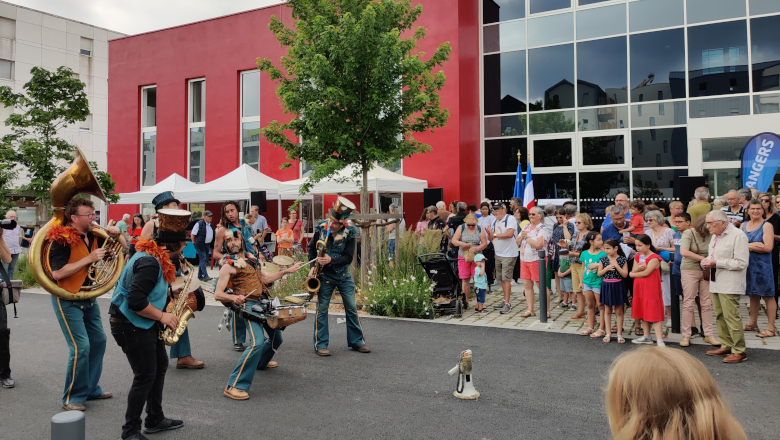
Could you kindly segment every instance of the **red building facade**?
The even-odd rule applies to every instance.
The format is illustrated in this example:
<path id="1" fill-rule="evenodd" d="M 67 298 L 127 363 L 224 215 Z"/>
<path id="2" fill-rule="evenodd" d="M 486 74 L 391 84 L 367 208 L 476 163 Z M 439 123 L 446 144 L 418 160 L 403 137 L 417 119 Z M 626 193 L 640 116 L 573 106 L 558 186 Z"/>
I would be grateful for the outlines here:
<path id="1" fill-rule="evenodd" d="M 289 26 L 293 22 L 289 9 L 281 4 L 181 26 L 113 40 L 109 44 L 108 171 L 117 183 L 116 192 L 131 192 L 141 190 L 144 170 L 142 148 L 145 114 L 142 107 L 145 88 L 155 86 L 156 150 L 153 166 L 154 178 L 143 183 L 154 184 L 175 173 L 192 179 L 190 149 L 193 112 L 190 94 L 193 79 L 203 79 L 206 83 L 202 107 L 205 114 L 205 127 L 202 143 L 203 165 L 197 172 L 203 174 L 202 181 L 207 182 L 220 177 L 242 164 L 242 133 L 241 73 L 255 69 L 257 58 L 268 58 L 277 64 L 285 52 L 267 27 L 273 14 Z M 450 59 L 442 68 L 447 78 L 440 105 L 450 110 L 447 126 L 434 132 L 415 135 L 417 139 L 430 145 L 433 151 L 405 159 L 402 166 L 404 175 L 427 180 L 429 187 L 444 187 L 444 201 L 463 200 L 476 204 L 481 194 L 480 181 L 479 0 L 422 0 L 423 13 L 417 24 L 428 29 L 427 38 L 421 42 L 421 50 L 431 55 L 439 44 L 448 41 L 452 47 Z M 284 170 L 278 168 L 286 160 L 284 150 L 259 139 L 259 171 L 280 181 L 300 178 L 299 164 Z M 284 121 L 290 116 L 284 114 L 275 93 L 276 87 L 267 74 L 261 72 L 259 92 L 259 126 L 263 127 L 273 120 Z M 415 221 L 423 207 L 422 194 L 406 194 L 403 201 L 408 223 Z M 126 212 L 139 212 L 139 205 L 111 205 L 108 218 L 116 219 Z M 269 202 L 265 216 L 276 229 L 277 203 Z M 220 204 L 208 204 L 206 208 L 219 213 Z"/>

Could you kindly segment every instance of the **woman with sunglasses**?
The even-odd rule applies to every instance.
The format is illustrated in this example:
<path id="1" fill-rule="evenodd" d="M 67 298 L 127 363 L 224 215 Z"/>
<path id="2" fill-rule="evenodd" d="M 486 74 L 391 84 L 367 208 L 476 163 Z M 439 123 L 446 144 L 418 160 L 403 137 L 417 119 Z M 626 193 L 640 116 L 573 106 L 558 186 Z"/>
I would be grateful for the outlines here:
<path id="1" fill-rule="evenodd" d="M 767 213 L 765 218 L 768 224 L 772 225 L 774 237 L 774 245 L 772 251 L 772 261 L 773 275 L 775 282 L 775 296 L 776 304 L 780 296 L 780 286 L 778 282 L 778 274 L 780 270 L 780 214 L 773 200 L 777 200 L 779 198 L 774 197 L 769 193 L 763 193 L 759 195 L 759 199 Z"/>
<path id="2" fill-rule="evenodd" d="M 464 297 L 463 304 L 464 310 L 468 310 L 468 305 L 470 289 L 470 280 L 474 275 L 476 264 L 473 257 L 481 253 L 487 246 L 487 241 L 486 232 L 478 226 L 478 221 L 475 215 L 469 213 L 464 220 L 464 224 L 457 228 L 452 239 L 452 245 L 458 247 L 458 262 L 459 276 L 462 281 L 462 290 Z"/>

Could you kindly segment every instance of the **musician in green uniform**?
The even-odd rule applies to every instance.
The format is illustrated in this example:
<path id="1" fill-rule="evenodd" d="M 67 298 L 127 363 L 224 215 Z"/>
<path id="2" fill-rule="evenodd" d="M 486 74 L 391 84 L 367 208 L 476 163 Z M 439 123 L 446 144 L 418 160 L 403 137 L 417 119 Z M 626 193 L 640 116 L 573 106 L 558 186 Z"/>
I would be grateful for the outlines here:
<path id="1" fill-rule="evenodd" d="M 308 251 L 310 260 L 317 258 L 316 262 L 311 263 L 309 277 L 315 276 L 316 264 L 320 264 L 322 269 L 318 278 L 320 282 L 314 337 L 314 346 L 316 354 L 320 356 L 331 356 L 328 347 L 329 342 L 328 321 L 328 311 L 331 297 L 335 289 L 338 289 L 343 301 L 347 320 L 347 342 L 349 347 L 362 353 L 368 353 L 372 350 L 365 343 L 363 332 L 357 312 L 355 298 L 355 285 L 349 272 L 349 266 L 352 261 L 355 247 L 355 241 L 356 229 L 345 223 L 352 209 L 345 209 L 338 203 L 335 208 L 330 210 L 329 220 L 321 220 L 316 225 L 314 235 L 310 242 Z M 322 239 L 325 243 L 325 254 L 319 258 L 317 244 Z"/>

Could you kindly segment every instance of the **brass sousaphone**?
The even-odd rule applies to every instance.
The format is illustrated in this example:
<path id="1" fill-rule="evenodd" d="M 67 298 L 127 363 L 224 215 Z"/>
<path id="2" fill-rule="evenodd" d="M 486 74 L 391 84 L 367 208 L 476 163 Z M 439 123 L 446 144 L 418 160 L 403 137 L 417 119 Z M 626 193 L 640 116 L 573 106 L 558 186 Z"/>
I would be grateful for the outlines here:
<path id="1" fill-rule="evenodd" d="M 49 254 L 52 242 L 46 240 L 46 235 L 53 226 L 65 224 L 64 208 L 72 198 L 79 194 L 90 194 L 106 202 L 105 196 L 80 149 L 77 146 L 74 160 L 70 168 L 60 174 L 51 186 L 50 195 L 53 212 L 51 220 L 42 227 L 35 236 L 29 250 L 29 260 L 31 271 L 37 283 L 45 290 L 53 295 L 66 300 L 82 300 L 97 297 L 109 291 L 116 284 L 124 266 L 124 258 L 120 242 L 111 238 L 103 228 L 98 226 L 91 232 L 105 240 L 103 247 L 107 250 L 104 259 L 91 265 L 87 276 L 95 283 L 89 286 L 82 286 L 78 293 L 73 293 L 60 287 L 52 277 L 49 259 Z"/>

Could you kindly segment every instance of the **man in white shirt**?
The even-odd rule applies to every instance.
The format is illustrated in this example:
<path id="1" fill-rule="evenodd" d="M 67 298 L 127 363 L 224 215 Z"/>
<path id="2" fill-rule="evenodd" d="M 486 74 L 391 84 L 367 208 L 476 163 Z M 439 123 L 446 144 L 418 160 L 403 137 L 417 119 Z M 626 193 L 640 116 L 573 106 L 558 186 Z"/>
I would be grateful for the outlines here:
<path id="1" fill-rule="evenodd" d="M 13 279 L 15 268 L 17 264 L 19 256 L 22 252 L 21 243 L 23 233 L 18 223 L 17 215 L 15 211 L 8 211 L 5 217 L 8 220 L 12 220 L 17 221 L 17 226 L 13 229 L 2 229 L 0 231 L 7 246 L 10 251 L 12 259 L 10 263 L 1 263 L 8 274 L 10 279 Z"/>
<path id="2" fill-rule="evenodd" d="M 252 221 L 251 229 L 254 235 L 254 239 L 257 243 L 257 247 L 263 246 L 266 241 L 266 235 L 273 232 L 268 225 L 266 218 L 259 213 L 259 208 L 257 205 L 253 205 L 250 210 L 250 214 Z"/>
<path id="3" fill-rule="evenodd" d="M 495 255 L 496 279 L 501 282 L 504 298 L 501 304 L 494 306 L 495 309 L 499 309 L 502 314 L 511 312 L 511 283 L 514 266 L 518 256 L 518 248 L 514 240 L 518 227 L 517 222 L 513 215 L 508 215 L 506 205 L 502 202 L 498 202 L 493 205 L 494 213 L 496 218 L 492 226 L 486 228 L 487 237 L 493 244 Z"/>

